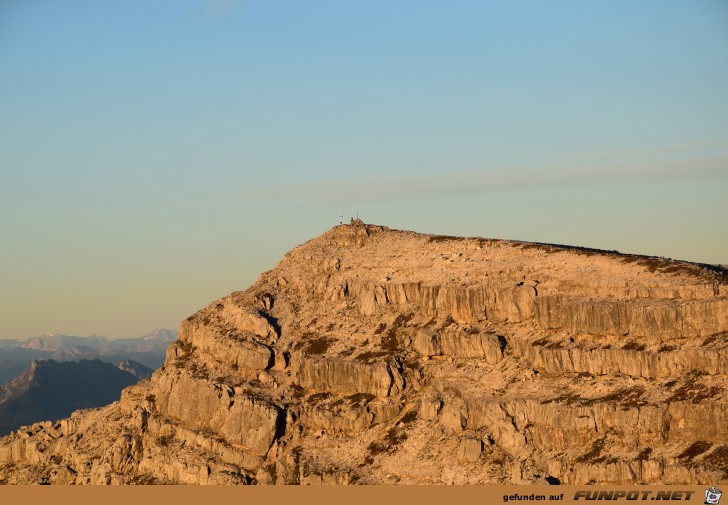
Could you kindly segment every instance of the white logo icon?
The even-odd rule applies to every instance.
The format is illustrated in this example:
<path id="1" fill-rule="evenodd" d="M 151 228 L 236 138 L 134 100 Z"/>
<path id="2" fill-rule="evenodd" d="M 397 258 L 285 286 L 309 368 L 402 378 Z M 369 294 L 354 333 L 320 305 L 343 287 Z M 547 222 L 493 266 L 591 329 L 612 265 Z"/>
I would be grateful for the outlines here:
<path id="1" fill-rule="evenodd" d="M 722 491 L 713 486 L 705 491 L 705 503 L 712 505 L 717 505 L 720 500 L 722 495 Z"/>

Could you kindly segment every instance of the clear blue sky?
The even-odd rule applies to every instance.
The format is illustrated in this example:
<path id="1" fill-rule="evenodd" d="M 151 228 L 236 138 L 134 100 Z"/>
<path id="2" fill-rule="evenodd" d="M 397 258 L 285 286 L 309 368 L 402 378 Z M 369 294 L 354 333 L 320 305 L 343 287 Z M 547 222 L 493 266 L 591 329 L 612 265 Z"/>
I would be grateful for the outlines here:
<path id="1" fill-rule="evenodd" d="M 728 263 L 728 3 L 723 0 L 503 1 L 166 1 L 66 1 L 2 0 L 0 12 L 0 338 L 19 338 L 50 332 L 130 338 L 159 327 L 178 327 L 179 321 L 216 298 L 251 285 L 261 271 L 272 268 L 287 250 L 337 224 L 339 212 L 391 227 L 427 232 L 572 244 L 713 263 Z"/>

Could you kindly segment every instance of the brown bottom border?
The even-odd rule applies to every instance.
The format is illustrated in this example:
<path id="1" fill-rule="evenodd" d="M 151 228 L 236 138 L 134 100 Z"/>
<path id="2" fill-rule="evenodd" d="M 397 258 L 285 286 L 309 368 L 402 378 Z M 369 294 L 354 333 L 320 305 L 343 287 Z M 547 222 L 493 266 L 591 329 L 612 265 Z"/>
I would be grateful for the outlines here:
<path id="1" fill-rule="evenodd" d="M 150 505 L 183 504 L 208 505 L 285 503 L 291 505 L 335 503 L 344 505 L 365 504 L 370 505 L 399 504 L 403 505 L 433 503 L 440 505 L 483 504 L 597 504 L 647 504 L 656 505 L 664 503 L 704 504 L 706 491 L 710 486 L 681 485 L 659 486 L 512 486 L 425 486 L 393 485 L 389 486 L 240 486 L 116 486 L 112 487 L 98 486 L 75 487 L 71 486 L 0 486 L 0 505 L 40 504 L 47 505 L 76 505 L 83 504 L 106 505 Z M 714 484 L 720 489 L 728 489 L 728 485 Z M 728 498 L 723 498 L 723 505 L 728 505 Z"/>

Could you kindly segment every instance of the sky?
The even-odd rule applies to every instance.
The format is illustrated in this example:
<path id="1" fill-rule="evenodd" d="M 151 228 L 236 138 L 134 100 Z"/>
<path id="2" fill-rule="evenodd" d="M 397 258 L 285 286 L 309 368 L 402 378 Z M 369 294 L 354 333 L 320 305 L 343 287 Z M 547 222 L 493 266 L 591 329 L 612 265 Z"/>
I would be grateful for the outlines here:
<path id="1" fill-rule="evenodd" d="M 245 289 L 292 248 L 357 214 L 366 222 L 422 232 L 569 244 L 716 264 L 728 261 L 728 3 L 723 0 L 445 1 L 119 0 L 89 1 L 3 0 L 0 4 L 0 338 L 22 338 L 48 333 L 134 337 L 162 327 L 177 328 L 182 319 L 232 291 Z"/>

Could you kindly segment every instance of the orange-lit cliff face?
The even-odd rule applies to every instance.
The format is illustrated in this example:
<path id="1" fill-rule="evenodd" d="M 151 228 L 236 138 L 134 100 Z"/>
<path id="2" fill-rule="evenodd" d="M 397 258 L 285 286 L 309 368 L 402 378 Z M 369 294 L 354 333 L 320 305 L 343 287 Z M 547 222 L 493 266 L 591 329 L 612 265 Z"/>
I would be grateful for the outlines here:
<path id="1" fill-rule="evenodd" d="M 586 249 L 484 239 L 431 236 L 356 223 L 336 227 L 289 252 L 274 270 L 263 273 L 252 287 L 217 300 L 181 323 L 180 339 L 169 347 L 165 364 L 151 379 L 124 390 L 121 401 L 100 409 L 79 412 L 56 424 L 35 424 L 0 440 L 0 478 L 3 482 L 154 483 L 667 483 L 715 482 L 728 476 L 728 399 L 725 395 L 728 366 L 728 274 L 720 268 Z"/>

